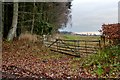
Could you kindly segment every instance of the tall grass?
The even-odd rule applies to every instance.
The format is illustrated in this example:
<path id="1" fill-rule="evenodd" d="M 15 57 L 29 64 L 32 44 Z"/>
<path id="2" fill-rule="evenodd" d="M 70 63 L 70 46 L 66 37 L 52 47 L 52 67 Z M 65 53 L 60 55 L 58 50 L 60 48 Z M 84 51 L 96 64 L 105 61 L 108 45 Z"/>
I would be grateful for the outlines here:
<path id="1" fill-rule="evenodd" d="M 40 39 L 43 39 L 41 37 L 35 34 L 26 33 L 22 33 L 19 38 L 19 40 L 26 40 L 32 42 L 40 42 Z"/>

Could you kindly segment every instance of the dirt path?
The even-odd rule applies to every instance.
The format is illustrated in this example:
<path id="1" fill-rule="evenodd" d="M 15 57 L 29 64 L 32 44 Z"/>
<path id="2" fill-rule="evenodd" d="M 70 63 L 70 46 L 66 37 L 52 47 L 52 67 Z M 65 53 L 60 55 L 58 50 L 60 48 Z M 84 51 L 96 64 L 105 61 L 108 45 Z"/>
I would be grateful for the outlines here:
<path id="1" fill-rule="evenodd" d="M 40 47 L 36 45 L 32 45 L 25 42 L 22 42 L 22 44 L 20 41 L 12 43 L 3 43 L 3 53 L 2 68 L 3 78 L 38 78 L 45 79 L 43 78 L 56 79 L 56 78 L 63 79 L 70 79 L 87 78 L 93 78 L 93 76 L 86 72 L 85 72 L 83 68 L 79 66 L 79 62 L 77 62 L 73 61 L 73 57 L 65 56 L 67 55 L 59 54 L 59 55 L 54 53 L 54 56 L 52 52 L 51 54 L 44 51 L 46 49 L 38 48 Z M 77 64 L 72 64 L 75 63 Z"/>

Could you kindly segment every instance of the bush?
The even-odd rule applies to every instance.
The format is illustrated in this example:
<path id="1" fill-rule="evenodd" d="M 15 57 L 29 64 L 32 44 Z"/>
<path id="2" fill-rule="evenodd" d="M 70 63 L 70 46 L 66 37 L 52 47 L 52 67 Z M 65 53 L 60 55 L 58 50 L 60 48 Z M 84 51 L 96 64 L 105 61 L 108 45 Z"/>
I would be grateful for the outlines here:
<path id="1" fill-rule="evenodd" d="M 118 23 L 116 24 L 103 24 L 102 26 L 102 30 L 99 31 L 102 32 L 103 35 L 108 39 L 114 43 L 112 44 L 119 44 L 120 42 L 120 24 Z"/>

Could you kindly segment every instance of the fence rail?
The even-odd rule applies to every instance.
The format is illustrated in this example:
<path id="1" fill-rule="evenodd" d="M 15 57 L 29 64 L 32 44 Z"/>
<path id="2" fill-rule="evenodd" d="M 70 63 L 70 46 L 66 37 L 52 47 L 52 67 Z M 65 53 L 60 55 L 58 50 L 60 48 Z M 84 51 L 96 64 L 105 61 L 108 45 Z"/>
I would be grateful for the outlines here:
<path id="1" fill-rule="evenodd" d="M 47 42 L 48 47 L 53 51 L 55 51 L 65 53 L 72 55 L 81 56 L 81 54 L 85 53 L 84 54 L 86 53 L 87 54 L 93 53 L 97 53 L 98 50 L 102 48 L 101 47 L 100 40 L 69 40 L 57 39 L 53 42 Z"/>

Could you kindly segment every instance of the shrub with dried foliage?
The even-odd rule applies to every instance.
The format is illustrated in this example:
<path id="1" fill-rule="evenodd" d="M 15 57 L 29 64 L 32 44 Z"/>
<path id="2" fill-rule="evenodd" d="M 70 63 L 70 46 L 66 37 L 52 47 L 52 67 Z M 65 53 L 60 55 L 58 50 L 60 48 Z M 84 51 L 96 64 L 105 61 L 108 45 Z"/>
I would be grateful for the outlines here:
<path id="1" fill-rule="evenodd" d="M 116 23 L 118 24 L 103 24 L 102 26 L 102 30 L 99 31 L 102 32 L 102 33 L 105 37 L 106 38 L 112 41 L 113 41 L 114 44 L 116 44 L 120 43 L 120 23 Z"/>

